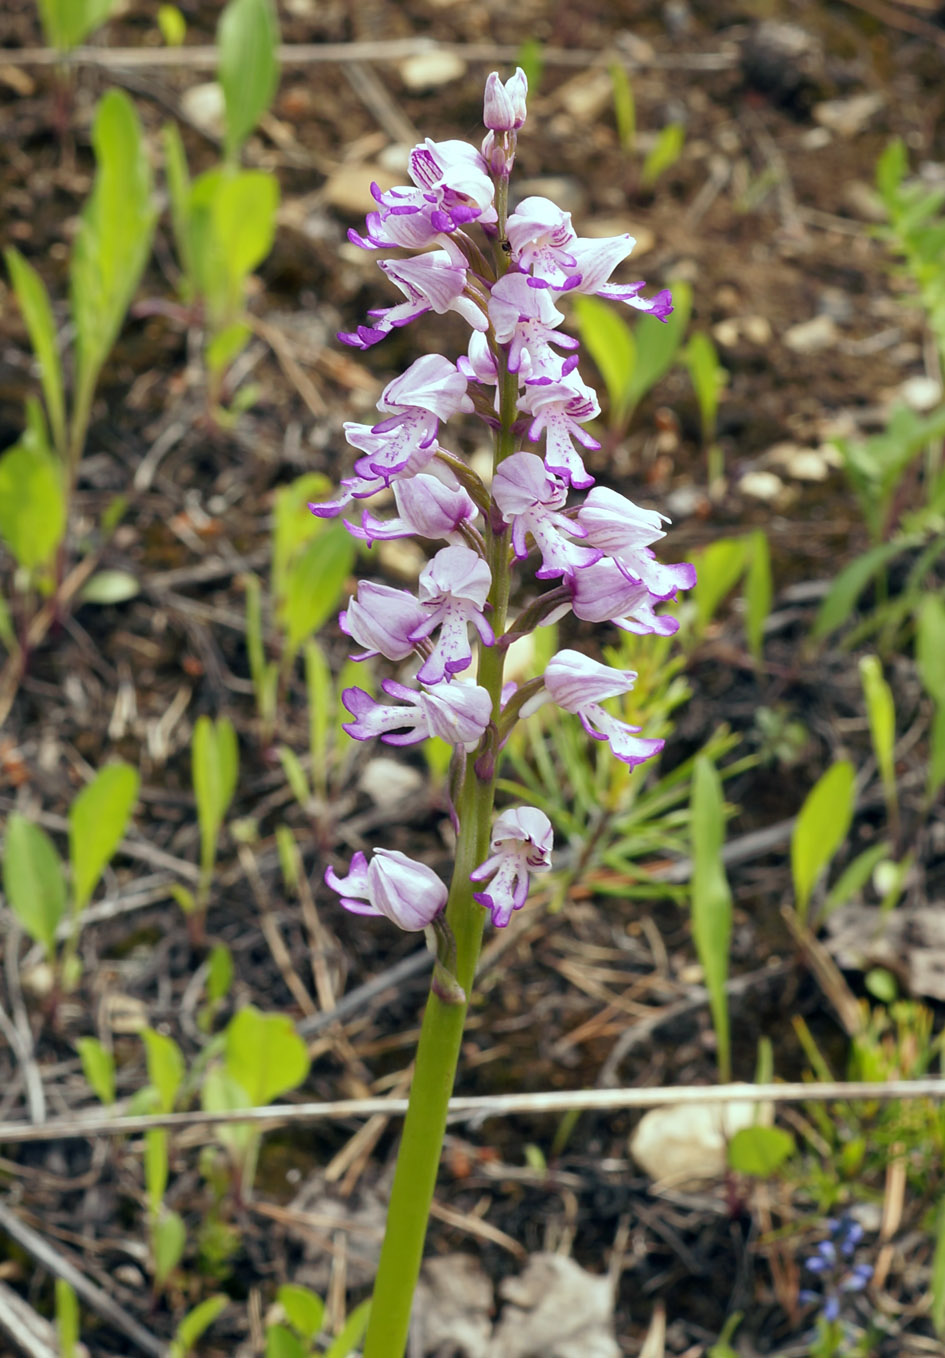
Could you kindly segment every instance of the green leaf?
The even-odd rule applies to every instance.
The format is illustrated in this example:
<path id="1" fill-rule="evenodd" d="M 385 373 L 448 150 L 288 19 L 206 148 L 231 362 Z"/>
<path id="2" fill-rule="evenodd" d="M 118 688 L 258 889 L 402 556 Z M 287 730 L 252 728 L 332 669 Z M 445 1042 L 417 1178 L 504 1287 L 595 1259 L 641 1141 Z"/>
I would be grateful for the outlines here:
<path id="1" fill-rule="evenodd" d="M 864 986 L 871 995 L 882 1003 L 888 1005 L 894 1003 L 898 996 L 898 985 L 894 975 L 884 968 L 876 967 L 869 970 L 864 977 Z"/>
<path id="2" fill-rule="evenodd" d="M 933 1327 L 937 1336 L 941 1339 L 945 1339 L 945 1198 L 939 1203 L 936 1215 L 935 1238 L 935 1246 L 932 1264 L 930 1289 L 932 1298 L 931 1315 Z"/>
<path id="3" fill-rule="evenodd" d="M 55 1307 L 56 1325 L 59 1347 L 59 1358 L 75 1358 L 80 1333 L 78 1303 L 74 1289 L 65 1279 L 57 1278 L 55 1284 Z"/>
<path id="4" fill-rule="evenodd" d="M 859 662 L 860 675 L 867 706 L 867 712 L 873 748 L 888 805 L 894 806 L 897 799 L 894 755 L 895 739 L 895 704 L 892 692 L 883 675 L 881 663 L 875 655 L 862 656 Z"/>
<path id="5" fill-rule="evenodd" d="M 157 1288 L 161 1289 L 181 1260 L 186 1244 L 186 1228 L 183 1220 L 178 1213 L 164 1208 L 153 1224 L 151 1236 L 154 1259 L 154 1280 Z"/>
<path id="6" fill-rule="evenodd" d="M 703 630 L 713 618 L 720 603 L 735 586 L 746 569 L 750 539 L 742 537 L 718 538 L 696 556 L 697 581 L 691 595 L 696 608 L 696 619 L 699 630 Z"/>
<path id="7" fill-rule="evenodd" d="M 732 899 L 721 857 L 725 836 L 724 801 L 721 780 L 713 763 L 701 755 L 694 763 L 690 817 L 693 861 L 691 888 L 692 931 L 697 952 L 704 971 L 717 1042 L 720 1077 L 724 1082 L 731 1078 L 729 1019 L 726 994 L 732 922 Z"/>
<path id="8" fill-rule="evenodd" d="M 192 301 L 198 288 L 191 236 L 191 183 L 184 145 L 177 125 L 172 123 L 164 125 L 162 137 L 164 153 L 165 176 L 170 204 L 172 229 L 179 262 L 183 277 L 180 284 L 180 291 L 186 301 Z"/>
<path id="9" fill-rule="evenodd" d="M 302 644 L 335 613 L 343 596 L 344 588 L 355 562 L 356 546 L 341 520 L 327 524 L 289 568 L 285 594 L 277 602 L 277 617 L 286 634 L 285 659 L 293 659 Z"/>
<path id="10" fill-rule="evenodd" d="M 121 91 L 114 89 L 105 94 L 99 104 L 92 127 L 92 140 L 98 166 L 92 190 L 82 211 L 70 269 L 72 313 L 75 325 L 77 415 L 88 405 L 103 364 L 116 339 L 149 255 L 156 213 L 151 196 L 151 171 L 139 121 L 132 101 Z"/>
<path id="11" fill-rule="evenodd" d="M 945 785 L 945 704 L 937 706 L 932 720 L 929 741 L 930 748 L 927 784 L 927 796 L 930 805 Z"/>
<path id="12" fill-rule="evenodd" d="M 751 1175 L 760 1178 L 770 1178 L 794 1152 L 795 1146 L 793 1137 L 786 1131 L 776 1127 L 754 1126 L 738 1130 L 731 1139 L 728 1146 L 728 1162 L 731 1169 L 738 1173 Z"/>
<path id="13" fill-rule="evenodd" d="M 163 40 L 167 46 L 175 47 L 183 44 L 186 36 L 187 27 L 185 18 L 178 7 L 173 4 L 162 4 L 158 6 L 157 23 Z"/>
<path id="14" fill-rule="evenodd" d="M 48 43 L 62 53 L 66 53 L 78 45 L 107 19 L 113 7 L 114 0 L 38 0 L 38 7 L 44 34 Z"/>
<path id="15" fill-rule="evenodd" d="M 211 871 L 215 855 L 217 838 L 236 788 L 239 766 L 239 754 L 236 732 L 229 718 L 222 716 L 215 722 L 205 714 L 196 721 L 192 750 L 192 775 L 201 835 L 201 867 L 206 874 Z"/>
<path id="16" fill-rule="evenodd" d="M 216 333 L 207 345 L 205 351 L 205 357 L 208 370 L 212 373 L 221 374 L 225 371 L 246 346 L 252 334 L 251 328 L 244 321 L 235 321 Z"/>
<path id="17" fill-rule="evenodd" d="M 340 1332 L 325 1352 L 324 1358 L 348 1358 L 360 1345 L 366 1331 L 370 1315 L 371 1302 L 370 1298 L 355 1308 L 347 1319 Z"/>
<path id="18" fill-rule="evenodd" d="M 857 558 L 840 572 L 821 604 L 811 634 L 813 640 L 821 640 L 848 620 L 853 613 L 857 600 L 869 582 L 885 565 L 912 545 L 911 539 L 903 537 L 878 545 Z"/>
<path id="19" fill-rule="evenodd" d="M 309 510 L 308 504 L 327 498 L 332 490 L 331 482 L 320 473 L 307 473 L 277 491 L 274 499 L 272 519 L 272 559 L 270 581 L 270 590 L 274 601 L 283 595 L 287 585 L 290 566 L 304 547 L 313 541 L 325 528 L 325 521 L 318 518 Z"/>
<path id="20" fill-rule="evenodd" d="M 79 593 L 79 601 L 84 604 L 111 605 L 122 603 L 136 597 L 140 592 L 140 584 L 136 577 L 128 572 L 116 569 L 109 569 L 97 572 L 89 578 Z"/>
<path id="21" fill-rule="evenodd" d="M 168 1135 L 166 1130 L 158 1128 L 146 1130 L 144 1138 L 144 1175 L 149 1209 L 152 1216 L 156 1217 L 161 1208 L 167 1184 L 169 1167 L 168 1156 Z"/>
<path id="22" fill-rule="evenodd" d="M 719 365 L 717 350 L 709 335 L 698 330 L 690 338 L 682 355 L 689 372 L 699 407 L 703 441 L 708 444 L 714 439 L 720 393 L 727 377 L 726 370 Z"/>
<path id="23" fill-rule="evenodd" d="M 16 249 L 9 248 L 4 252 L 7 266 L 40 370 L 40 378 L 55 449 L 61 458 L 66 453 L 66 436 L 65 394 L 62 371 L 57 344 L 55 320 L 46 290 L 41 277 Z"/>
<path id="24" fill-rule="evenodd" d="M 66 910 L 66 888 L 60 860 L 52 841 L 43 829 L 14 811 L 8 819 L 5 836 L 3 866 L 3 886 L 8 905 L 30 937 L 44 946 L 49 959 L 54 956 L 56 930 Z"/>
<path id="25" fill-rule="evenodd" d="M 31 572 L 49 565 L 66 535 L 67 509 L 61 464 L 46 445 L 37 442 L 33 431 L 28 430 L 20 441 L 0 457 L 0 535 L 21 568 Z"/>
<path id="26" fill-rule="evenodd" d="M 926 691 L 939 707 L 945 706 L 945 601 L 939 594 L 924 594 L 918 610 L 916 638 L 916 663 L 920 679 Z"/>
<path id="27" fill-rule="evenodd" d="M 308 1075 L 309 1059 L 306 1044 L 296 1032 L 290 1018 L 281 1014 L 264 1014 L 251 1005 L 236 1013 L 225 1032 L 225 1067 L 227 1074 L 239 1084 L 253 1107 L 264 1105 L 301 1083 Z"/>
<path id="28" fill-rule="evenodd" d="M 591 296 L 576 295 L 574 301 L 575 313 L 582 342 L 596 365 L 604 381 L 609 398 L 611 427 L 620 426 L 630 407 L 629 393 L 637 361 L 637 347 L 632 330 L 614 308 Z"/>
<path id="29" fill-rule="evenodd" d="M 645 159 L 641 173 L 641 183 L 647 187 L 652 187 L 656 180 L 678 160 L 682 152 L 685 138 L 685 129 L 680 123 L 670 123 L 661 130 L 654 144 Z"/>
<path id="30" fill-rule="evenodd" d="M 841 874 L 827 896 L 820 916 L 821 920 L 826 919 L 829 914 L 841 907 L 858 894 L 870 879 L 877 865 L 891 853 L 891 846 L 886 840 L 871 846 L 856 857 Z"/>
<path id="31" fill-rule="evenodd" d="M 115 1087 L 115 1063 L 113 1054 L 97 1038 L 86 1036 L 78 1039 L 76 1044 L 86 1080 L 102 1104 L 107 1107 L 114 1103 L 116 1094 Z"/>
<path id="32" fill-rule="evenodd" d="M 672 296 L 673 310 L 664 323 L 652 317 L 641 316 L 637 330 L 637 360 L 628 390 L 628 409 L 633 409 L 669 369 L 675 361 L 687 328 L 692 304 L 692 287 L 684 280 L 672 280 L 669 285 Z"/>
<path id="33" fill-rule="evenodd" d="M 290 747 L 283 745 L 278 748 L 279 759 L 289 787 L 300 806 L 304 809 L 308 806 L 311 800 L 311 792 L 305 772 L 298 757 Z"/>
<path id="34" fill-rule="evenodd" d="M 171 1358 L 186 1358 L 197 1342 L 227 1307 L 230 1298 L 223 1294 L 214 1294 L 197 1305 L 180 1323 L 176 1331 L 171 1352 Z"/>
<path id="35" fill-rule="evenodd" d="M 770 613 L 773 597 L 773 587 L 769 544 L 766 534 L 760 529 L 751 534 L 747 553 L 748 565 L 745 582 L 746 630 L 750 651 L 757 665 L 761 665 L 763 658 L 764 627 Z"/>
<path id="36" fill-rule="evenodd" d="M 207 998 L 211 1004 L 215 1004 L 225 998 L 231 986 L 233 974 L 233 965 L 231 952 L 225 944 L 220 943 L 214 946 L 209 956 L 206 986 Z"/>
<path id="37" fill-rule="evenodd" d="M 177 1095 L 183 1081 L 185 1070 L 184 1059 L 179 1047 L 171 1037 L 150 1028 L 144 1028 L 141 1035 L 145 1045 L 149 1081 L 158 1093 L 160 1111 L 167 1113 L 173 1111 Z"/>
<path id="38" fill-rule="evenodd" d="M 74 799 L 69 809 L 69 838 L 73 893 L 73 908 L 77 914 L 86 906 L 104 869 L 114 854 L 124 834 L 138 794 L 140 780 L 137 770 L 127 764 L 118 762 L 101 769 L 95 777 Z"/>
<path id="39" fill-rule="evenodd" d="M 285 1284 L 278 1289 L 277 1299 L 282 1306 L 289 1322 L 298 1334 L 310 1342 L 315 1340 L 324 1323 L 325 1306 L 323 1301 L 315 1292 L 303 1286 L 292 1284 Z"/>
<path id="40" fill-rule="evenodd" d="M 811 893 L 831 858 L 846 838 L 853 816 L 855 792 L 855 775 L 853 765 L 848 761 L 839 761 L 826 771 L 808 795 L 797 818 L 791 841 L 791 864 L 797 912 L 802 921 L 806 921 Z"/>
<path id="41" fill-rule="evenodd" d="M 277 86 L 279 73 L 276 52 L 279 36 L 275 13 L 269 0 L 231 0 L 221 16 L 217 30 L 219 57 L 218 77 L 224 92 L 226 107 L 225 151 L 228 159 L 236 159 L 246 139 L 270 104 Z"/>
<path id="42" fill-rule="evenodd" d="M 309 1358 L 309 1349 L 286 1327 L 279 1324 L 268 1326 L 266 1333 L 266 1341 L 265 1358 Z"/>
<path id="43" fill-rule="evenodd" d="M 18 647 L 12 616 L 6 600 L 0 592 L 0 642 L 12 654 Z"/>
<path id="44" fill-rule="evenodd" d="M 634 147 L 636 132 L 636 121 L 635 102 L 631 80 L 625 66 L 615 62 L 608 67 L 612 85 L 615 119 L 619 144 L 623 153 L 631 153 Z"/>
<path id="45" fill-rule="evenodd" d="M 329 735 L 331 715 L 335 705 L 329 664 L 323 650 L 314 639 L 310 639 L 304 645 L 304 657 L 309 729 L 309 751 L 313 786 L 324 795 L 326 789 L 329 757 Z"/>

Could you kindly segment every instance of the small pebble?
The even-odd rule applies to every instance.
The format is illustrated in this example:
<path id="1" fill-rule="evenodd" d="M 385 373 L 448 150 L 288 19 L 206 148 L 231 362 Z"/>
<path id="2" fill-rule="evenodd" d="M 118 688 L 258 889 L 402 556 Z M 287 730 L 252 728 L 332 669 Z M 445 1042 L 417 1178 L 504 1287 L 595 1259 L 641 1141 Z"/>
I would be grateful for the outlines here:
<path id="1" fill-rule="evenodd" d="M 797 354 L 812 354 L 835 346 L 838 338 L 836 325 L 831 316 L 822 314 L 790 327 L 783 337 L 785 345 Z"/>
<path id="2" fill-rule="evenodd" d="M 404 60 L 399 67 L 401 77 L 408 89 L 417 92 L 435 89 L 459 80 L 466 72 L 466 63 L 455 53 L 436 50 L 419 53 Z"/>

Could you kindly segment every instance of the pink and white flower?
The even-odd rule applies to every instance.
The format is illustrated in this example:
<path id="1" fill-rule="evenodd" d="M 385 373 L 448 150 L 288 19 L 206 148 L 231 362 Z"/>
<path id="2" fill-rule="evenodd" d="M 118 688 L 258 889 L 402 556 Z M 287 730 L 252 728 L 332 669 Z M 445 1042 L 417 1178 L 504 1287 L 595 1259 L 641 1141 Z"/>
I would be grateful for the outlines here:
<path id="1" fill-rule="evenodd" d="M 597 549 L 578 546 L 571 537 L 584 537 L 584 530 L 561 512 L 565 505 L 568 491 L 564 481 L 547 471 L 542 459 L 534 454 L 521 452 L 513 454 L 502 462 L 495 475 L 492 486 L 493 498 L 507 524 L 511 525 L 513 551 L 519 560 L 528 555 L 527 535 L 531 535 L 542 556 L 542 565 L 535 574 L 542 579 L 564 576 L 569 579 L 600 559 L 601 554 Z"/>
<path id="2" fill-rule="evenodd" d="M 641 728 L 629 725 L 610 715 L 599 705 L 604 699 L 626 693 L 632 688 L 636 678 L 635 671 L 617 670 L 602 664 L 574 650 L 566 649 L 557 653 L 546 666 L 544 677 L 545 692 L 558 706 L 577 715 L 587 733 L 596 739 L 608 741 L 615 756 L 622 761 L 635 766 L 661 751 L 665 742 L 661 739 L 642 738 L 637 734 Z M 522 713 L 533 710 L 539 704 L 533 699 L 531 705 L 526 704 Z"/>
<path id="3" fill-rule="evenodd" d="M 492 912 L 492 922 L 497 928 L 509 924 L 513 911 L 521 909 L 527 899 L 531 873 L 544 873 L 550 871 L 553 834 L 551 822 L 545 813 L 535 807 L 523 806 L 506 811 L 499 815 L 494 825 L 490 843 L 491 855 L 469 875 L 473 883 L 493 878 L 487 890 L 474 893 L 474 899 Z"/>
<path id="4" fill-rule="evenodd" d="M 472 622 L 484 645 L 491 646 L 496 639 L 483 611 L 492 583 L 490 568 L 478 553 L 463 545 L 454 545 L 441 549 L 422 571 L 419 580 L 419 599 L 424 618 L 413 630 L 412 639 L 416 642 L 427 636 L 439 626 L 440 632 L 432 653 L 426 658 L 417 676 L 422 684 L 437 684 L 468 668 L 472 662 L 467 625 Z"/>
<path id="5" fill-rule="evenodd" d="M 423 930 L 442 912 L 448 897 L 447 887 L 432 869 L 397 850 L 375 849 L 370 864 L 363 853 L 357 852 L 353 855 L 348 875 L 340 878 L 331 866 L 325 869 L 324 880 L 329 887 L 340 894 L 342 906 L 353 913 L 385 917 L 405 931 L 414 932 Z"/>
<path id="6" fill-rule="evenodd" d="M 425 621 L 425 613 L 418 600 L 408 592 L 379 583 L 360 581 L 357 595 L 339 615 L 339 626 L 343 633 L 365 648 L 361 654 L 350 657 L 360 661 L 380 654 L 393 661 L 399 661 L 414 653 L 416 646 L 413 631 Z"/>
<path id="7" fill-rule="evenodd" d="M 344 724 L 343 729 L 355 739 L 366 740 L 376 737 L 391 745 L 411 745 L 436 735 L 452 745 L 459 745 L 468 750 L 474 749 L 491 720 L 492 706 L 491 699 L 486 689 L 477 685 L 443 682 L 419 691 L 385 678 L 380 686 L 387 695 L 402 700 L 405 706 L 379 704 L 365 691 L 357 687 L 347 688 L 342 695 L 342 703 L 355 721 Z"/>

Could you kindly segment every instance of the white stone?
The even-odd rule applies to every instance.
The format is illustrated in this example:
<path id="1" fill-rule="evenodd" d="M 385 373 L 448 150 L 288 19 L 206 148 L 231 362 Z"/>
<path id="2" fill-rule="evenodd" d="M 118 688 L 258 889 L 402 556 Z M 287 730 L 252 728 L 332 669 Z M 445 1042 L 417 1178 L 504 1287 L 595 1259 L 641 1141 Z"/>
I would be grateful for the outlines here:
<path id="1" fill-rule="evenodd" d="M 363 770 L 359 779 L 359 788 L 382 810 L 392 809 L 418 793 L 423 788 L 424 778 L 418 770 L 400 761 L 381 756 L 371 760 Z"/>
<path id="2" fill-rule="evenodd" d="M 837 327 L 830 315 L 822 314 L 790 327 L 783 337 L 785 345 L 795 352 L 805 354 L 816 353 L 832 347 L 837 343 Z"/>
<path id="3" fill-rule="evenodd" d="M 767 1119 L 759 1117 L 759 1101 L 746 1099 L 724 1104 L 676 1105 L 654 1108 L 642 1117 L 630 1140 L 630 1151 L 635 1161 L 646 1174 L 663 1184 L 671 1183 L 675 1186 L 705 1183 L 721 1178 L 726 1171 L 728 1142 L 736 1132 Z"/>
<path id="4" fill-rule="evenodd" d="M 219 138 L 223 137 L 225 114 L 225 101 L 222 86 L 216 81 L 197 84 L 185 90 L 180 100 L 183 113 L 192 121 L 197 128 L 213 137 Z"/>
<path id="5" fill-rule="evenodd" d="M 404 60 L 399 67 L 401 77 L 408 89 L 417 92 L 441 87 L 460 79 L 466 72 L 466 63 L 455 53 L 436 50 L 419 53 Z"/>
<path id="6" fill-rule="evenodd" d="M 783 489 L 783 483 L 779 477 L 772 472 L 761 470 L 751 470 L 741 477 L 738 483 L 738 490 L 744 495 L 766 502 L 771 502 L 779 498 Z"/>

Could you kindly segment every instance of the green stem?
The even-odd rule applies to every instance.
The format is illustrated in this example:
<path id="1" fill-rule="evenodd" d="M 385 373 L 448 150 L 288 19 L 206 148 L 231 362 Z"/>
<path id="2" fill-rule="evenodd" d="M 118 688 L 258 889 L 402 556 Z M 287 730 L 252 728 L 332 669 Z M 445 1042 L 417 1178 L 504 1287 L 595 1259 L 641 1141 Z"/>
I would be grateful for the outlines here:
<path id="1" fill-rule="evenodd" d="M 470 872 L 488 856 L 495 792 L 495 759 L 486 760 L 491 767 L 477 771 L 474 755 L 467 762 L 458 802 L 460 829 L 446 918 L 456 941 L 456 978 L 466 997 L 465 1003 L 446 1003 L 433 989 L 429 994 L 418 1044 L 408 1110 L 404 1125 L 363 1352 L 364 1358 L 401 1358 L 406 1348 L 413 1297 L 420 1270 L 424 1244 L 468 1006 L 476 971 L 486 913 L 474 899 Z M 486 514 L 485 547 L 492 574 L 492 625 L 498 641 L 505 629 L 510 586 L 508 530 L 495 528 Z M 496 439 L 495 466 L 515 449 L 512 427 L 517 406 L 517 378 L 507 372 L 500 353 L 500 430 Z M 500 711 L 505 648 L 497 645 L 480 650 L 478 681 L 491 695 L 495 723 Z M 494 748 L 494 732 L 487 732 L 481 748 Z"/>

